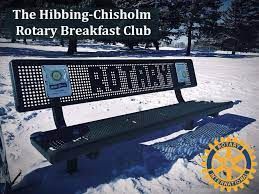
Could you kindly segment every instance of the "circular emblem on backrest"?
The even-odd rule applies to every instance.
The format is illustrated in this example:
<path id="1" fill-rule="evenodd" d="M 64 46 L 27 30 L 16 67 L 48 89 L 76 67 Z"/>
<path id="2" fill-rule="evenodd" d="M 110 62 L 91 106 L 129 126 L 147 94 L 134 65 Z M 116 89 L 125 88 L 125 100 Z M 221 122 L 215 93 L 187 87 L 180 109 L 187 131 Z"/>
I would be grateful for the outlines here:
<path id="1" fill-rule="evenodd" d="M 52 77 L 55 81 L 59 81 L 62 77 L 62 73 L 59 71 L 53 71 L 51 75 Z"/>

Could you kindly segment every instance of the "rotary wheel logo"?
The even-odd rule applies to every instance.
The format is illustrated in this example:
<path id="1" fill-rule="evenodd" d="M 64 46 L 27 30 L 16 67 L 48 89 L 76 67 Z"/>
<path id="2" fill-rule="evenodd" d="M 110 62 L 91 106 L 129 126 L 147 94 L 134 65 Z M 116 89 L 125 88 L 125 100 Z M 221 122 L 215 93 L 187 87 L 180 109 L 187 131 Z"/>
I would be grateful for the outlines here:
<path id="1" fill-rule="evenodd" d="M 257 171 L 253 168 L 258 164 L 254 162 L 255 158 L 254 151 L 247 145 L 236 137 L 232 138 L 226 137 L 228 138 L 221 138 L 220 141 L 216 140 L 215 139 L 214 144 L 209 144 L 209 149 L 205 150 L 205 153 L 202 157 L 202 163 L 203 169 L 202 171 L 209 183 L 209 184 L 214 185 L 214 189 L 220 188 L 221 191 L 226 191 L 230 192 L 232 189 L 237 192 L 238 188 L 243 189 L 245 185 L 249 184 L 250 180 L 254 178 L 253 174 Z"/>
<path id="2" fill-rule="evenodd" d="M 60 71 L 55 70 L 55 71 L 52 72 L 52 77 L 55 81 L 59 81 L 62 77 L 62 75 Z"/>

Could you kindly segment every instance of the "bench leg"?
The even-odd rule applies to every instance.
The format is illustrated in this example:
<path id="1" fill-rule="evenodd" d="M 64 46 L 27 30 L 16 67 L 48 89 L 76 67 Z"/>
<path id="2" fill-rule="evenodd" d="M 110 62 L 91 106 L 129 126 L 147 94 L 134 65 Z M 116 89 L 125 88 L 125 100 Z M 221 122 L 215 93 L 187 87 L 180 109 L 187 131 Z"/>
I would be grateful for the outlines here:
<path id="1" fill-rule="evenodd" d="M 77 159 L 78 158 L 73 158 L 75 159 L 67 160 L 67 171 L 69 174 L 73 174 L 74 173 L 78 170 Z"/>
<path id="2" fill-rule="evenodd" d="M 194 127 L 194 123 L 196 122 L 192 121 L 187 121 L 184 127 L 186 131 L 187 130 L 192 130 Z"/>
<path id="3" fill-rule="evenodd" d="M 86 155 L 86 157 L 92 160 L 97 159 L 97 157 L 98 157 L 100 152 L 98 151 L 94 152 L 92 152 Z"/>

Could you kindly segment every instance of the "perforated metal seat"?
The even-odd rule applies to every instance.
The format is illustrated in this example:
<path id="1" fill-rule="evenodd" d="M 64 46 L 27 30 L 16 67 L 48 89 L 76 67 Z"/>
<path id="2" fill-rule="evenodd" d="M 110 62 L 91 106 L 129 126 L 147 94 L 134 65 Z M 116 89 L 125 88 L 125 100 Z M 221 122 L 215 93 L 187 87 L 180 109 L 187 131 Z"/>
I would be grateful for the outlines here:
<path id="1" fill-rule="evenodd" d="M 31 143 L 52 163 L 54 163 L 69 158 L 67 157 L 73 158 L 81 154 L 85 154 L 90 153 L 102 148 L 108 144 L 112 144 L 117 142 L 135 138 L 155 130 L 160 130 L 168 127 L 172 125 L 183 121 L 190 120 L 194 118 L 198 118 L 213 114 L 233 106 L 233 102 L 220 103 L 208 102 L 197 102 L 192 101 L 184 103 L 173 105 L 125 115 L 115 117 L 73 126 L 62 129 L 57 129 L 45 132 L 37 132 L 31 136 Z"/>

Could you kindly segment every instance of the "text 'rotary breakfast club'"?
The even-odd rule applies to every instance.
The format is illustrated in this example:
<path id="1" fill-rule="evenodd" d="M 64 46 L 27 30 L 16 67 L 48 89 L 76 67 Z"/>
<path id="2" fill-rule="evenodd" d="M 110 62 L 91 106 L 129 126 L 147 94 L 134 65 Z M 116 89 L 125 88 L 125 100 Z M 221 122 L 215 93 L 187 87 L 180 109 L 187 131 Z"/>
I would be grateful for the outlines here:
<path id="1" fill-rule="evenodd" d="M 84 23 L 89 22 L 90 19 L 97 20 L 152 20 L 151 12 L 141 11 L 137 9 L 130 11 L 124 11 L 123 9 L 115 10 L 110 9 L 110 10 L 99 9 L 91 11 L 77 11 L 61 9 L 60 10 L 54 9 L 50 9 L 34 11 L 27 11 L 23 9 L 12 10 L 15 20 L 54 20 L 78 20 Z M 53 39 L 57 33 L 62 36 L 68 36 L 72 35 L 83 36 L 97 36 L 101 35 L 108 36 L 112 35 L 141 36 L 149 36 L 152 32 L 150 28 L 146 25 L 139 27 L 134 26 L 136 25 L 127 25 L 122 28 L 118 26 L 109 27 L 102 25 L 97 26 L 89 25 L 86 27 L 71 27 L 68 25 L 62 25 L 58 27 L 37 27 L 35 26 L 29 27 L 21 25 L 16 25 L 16 36 L 48 36 Z"/>

